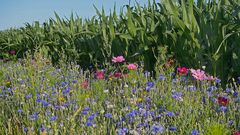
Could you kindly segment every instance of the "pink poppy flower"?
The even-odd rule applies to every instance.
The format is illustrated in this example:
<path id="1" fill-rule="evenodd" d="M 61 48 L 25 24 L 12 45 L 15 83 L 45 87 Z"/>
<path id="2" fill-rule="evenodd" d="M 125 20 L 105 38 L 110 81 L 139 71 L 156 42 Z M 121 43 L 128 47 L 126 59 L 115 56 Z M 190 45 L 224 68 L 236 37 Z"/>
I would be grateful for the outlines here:
<path id="1" fill-rule="evenodd" d="M 102 71 L 97 71 L 95 74 L 97 79 L 104 79 L 104 72 Z"/>
<path id="2" fill-rule="evenodd" d="M 112 60 L 112 62 L 117 63 L 119 63 L 125 61 L 125 58 L 122 56 L 116 56 L 118 57 L 113 57 Z"/>
<path id="3" fill-rule="evenodd" d="M 81 88 L 87 89 L 89 84 L 88 85 L 88 81 L 86 80 L 82 82 L 81 81 L 80 87 L 81 85 Z"/>
<path id="4" fill-rule="evenodd" d="M 178 67 L 177 70 L 179 74 L 187 75 L 188 73 L 188 69 L 185 67 L 180 68 L 182 67 Z"/>
<path id="5" fill-rule="evenodd" d="M 199 69 L 195 70 L 196 69 L 190 69 L 191 72 L 193 77 L 197 80 L 200 80 L 201 81 L 206 79 L 205 71 Z"/>
<path id="6" fill-rule="evenodd" d="M 136 70 L 137 69 L 137 65 L 133 64 L 130 64 L 127 66 L 129 70 Z"/>
<path id="7" fill-rule="evenodd" d="M 216 78 L 212 76 L 208 75 L 208 77 L 207 75 L 205 79 L 209 81 L 214 81 Z"/>

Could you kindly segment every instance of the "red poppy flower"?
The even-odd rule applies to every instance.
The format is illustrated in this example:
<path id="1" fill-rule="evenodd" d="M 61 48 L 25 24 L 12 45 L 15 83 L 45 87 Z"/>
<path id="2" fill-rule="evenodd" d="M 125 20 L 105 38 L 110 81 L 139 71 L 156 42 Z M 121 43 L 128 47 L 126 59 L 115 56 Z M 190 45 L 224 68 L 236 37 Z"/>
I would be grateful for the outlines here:
<path id="1" fill-rule="evenodd" d="M 240 135 L 240 132 L 238 131 L 236 131 L 236 133 L 235 131 L 233 135 Z"/>
<path id="2" fill-rule="evenodd" d="M 225 97 L 218 97 L 218 104 L 225 106 L 228 105 L 229 101 L 230 100 Z"/>
<path id="3" fill-rule="evenodd" d="M 11 50 L 10 49 L 9 54 L 14 55 L 16 55 L 16 51 L 15 50 Z"/>
<path id="4" fill-rule="evenodd" d="M 181 67 L 183 68 L 180 67 L 178 68 L 177 69 L 178 73 L 180 74 L 187 75 L 188 73 L 188 69 L 185 67 Z"/>
<path id="5" fill-rule="evenodd" d="M 114 72 L 114 77 L 119 78 L 120 76 L 121 78 L 123 74 L 118 72 L 116 72 L 115 74 Z"/>

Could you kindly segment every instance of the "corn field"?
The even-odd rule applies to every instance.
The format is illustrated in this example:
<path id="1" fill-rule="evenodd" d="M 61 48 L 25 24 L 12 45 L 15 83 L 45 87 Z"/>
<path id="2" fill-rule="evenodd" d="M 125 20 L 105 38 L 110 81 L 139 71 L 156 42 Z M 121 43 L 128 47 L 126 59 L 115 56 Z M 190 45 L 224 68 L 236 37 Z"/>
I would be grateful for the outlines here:
<path id="1" fill-rule="evenodd" d="M 72 14 L 70 18 L 62 18 L 55 12 L 55 19 L 51 18 L 42 24 L 36 21 L 32 24 L 28 23 L 23 27 L 16 29 L 11 29 L 0 32 L 0 59 L 12 59 L 22 58 L 29 54 L 33 54 L 41 48 L 50 57 L 53 64 L 57 65 L 61 59 L 67 62 L 75 62 L 85 69 L 93 66 L 95 68 L 108 66 L 108 62 L 113 56 L 122 55 L 130 62 L 143 61 L 145 70 L 154 72 L 156 65 L 164 65 L 166 61 L 170 58 L 175 60 L 177 65 L 196 68 L 206 66 L 206 71 L 221 79 L 223 83 L 227 83 L 231 78 L 240 76 L 240 4 L 240 0 L 169 0 L 153 1 L 149 0 L 149 4 L 142 6 L 137 2 L 133 5 L 126 5 L 121 8 L 120 12 L 117 12 L 115 6 L 109 14 L 106 14 L 104 10 L 96 9 L 96 15 L 88 19 L 83 19 Z M 16 55 L 12 56 L 9 51 L 16 50 Z"/>

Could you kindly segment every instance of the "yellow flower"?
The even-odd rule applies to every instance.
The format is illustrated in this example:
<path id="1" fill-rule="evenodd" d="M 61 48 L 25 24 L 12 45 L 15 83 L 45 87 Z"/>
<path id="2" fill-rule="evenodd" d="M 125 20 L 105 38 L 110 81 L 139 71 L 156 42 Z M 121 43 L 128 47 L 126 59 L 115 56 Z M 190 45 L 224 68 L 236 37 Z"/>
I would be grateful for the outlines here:
<path id="1" fill-rule="evenodd" d="M 9 81 L 7 81 L 6 84 L 7 87 L 11 87 L 11 82 Z"/>
<path id="2" fill-rule="evenodd" d="M 63 101 L 65 100 L 63 96 L 61 96 L 57 99 L 61 102 L 65 102 Z"/>
<path id="3" fill-rule="evenodd" d="M 45 130 L 39 135 L 47 135 L 47 132 Z"/>
<path id="4" fill-rule="evenodd" d="M 137 102 L 142 102 L 143 100 L 143 98 L 139 98 L 138 97 Z"/>

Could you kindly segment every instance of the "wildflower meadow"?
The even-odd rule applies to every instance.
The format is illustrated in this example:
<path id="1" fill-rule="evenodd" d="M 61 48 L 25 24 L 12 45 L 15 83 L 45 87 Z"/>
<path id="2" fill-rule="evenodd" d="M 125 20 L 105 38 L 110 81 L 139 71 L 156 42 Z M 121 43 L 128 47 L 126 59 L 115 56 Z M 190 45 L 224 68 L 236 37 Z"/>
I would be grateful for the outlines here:
<path id="1" fill-rule="evenodd" d="M 140 65 L 126 61 L 123 56 L 117 56 L 112 58 L 112 64 L 111 68 L 100 69 L 93 71 L 83 71 L 77 64 L 66 65 L 64 64 L 59 67 L 52 66 L 47 59 L 39 56 L 33 60 L 28 59 L 15 62 L 1 63 L 0 102 L 1 111 L 0 120 L 1 118 L 0 127 L 1 134 L 119 134 L 117 135 L 130 134 L 138 135 L 147 134 L 185 134 L 194 135 L 207 134 L 216 135 L 231 134 L 238 135 L 240 112 L 240 108 L 239 104 L 240 98 L 239 93 L 238 80 L 224 89 L 221 86 L 221 80 L 213 77 L 201 69 L 193 69 L 185 67 L 171 68 L 165 70 L 160 67 L 157 70 L 157 79 L 151 77 L 149 72 L 143 70 L 144 65 Z"/>

